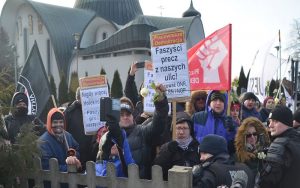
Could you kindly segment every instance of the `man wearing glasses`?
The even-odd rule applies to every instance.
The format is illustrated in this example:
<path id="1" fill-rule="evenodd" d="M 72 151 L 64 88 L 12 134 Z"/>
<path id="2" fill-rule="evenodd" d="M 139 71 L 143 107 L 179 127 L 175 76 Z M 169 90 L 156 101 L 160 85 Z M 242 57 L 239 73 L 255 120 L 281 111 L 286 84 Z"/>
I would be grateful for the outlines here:
<path id="1" fill-rule="evenodd" d="M 161 166 L 163 171 L 163 179 L 166 180 L 168 179 L 168 170 L 172 168 L 175 165 L 192 167 L 193 166 L 200 163 L 198 151 L 198 146 L 199 144 L 195 138 L 193 137 L 194 133 L 191 119 L 186 112 L 178 112 L 176 115 L 176 128 L 175 126 L 176 139 L 167 143 L 162 146 L 160 151 L 154 161 L 154 164 Z"/>

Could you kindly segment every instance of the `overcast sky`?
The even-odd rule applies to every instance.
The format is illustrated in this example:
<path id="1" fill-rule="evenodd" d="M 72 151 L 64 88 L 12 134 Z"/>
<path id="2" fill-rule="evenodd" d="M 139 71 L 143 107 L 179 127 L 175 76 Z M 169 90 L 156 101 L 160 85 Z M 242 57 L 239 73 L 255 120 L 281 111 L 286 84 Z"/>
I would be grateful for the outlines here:
<path id="1" fill-rule="evenodd" d="M 247 72 L 253 60 L 257 50 L 271 39 L 278 36 L 278 30 L 281 29 L 282 51 L 282 57 L 287 58 L 289 54 L 285 50 L 290 39 L 290 32 L 292 29 L 292 24 L 294 19 L 300 19 L 300 13 L 299 9 L 300 5 L 300 0 L 217 0 L 193 0 L 194 6 L 201 14 L 201 17 L 204 27 L 206 37 L 216 30 L 230 23 L 232 24 L 233 31 L 232 36 L 233 43 L 232 48 L 232 67 L 233 77 L 238 75 L 242 65 Z M 171 17 L 181 17 L 183 12 L 188 9 L 191 0 L 139 0 L 144 14 L 147 15 Z M 73 7 L 75 0 L 36 0 L 36 1 L 58 5 L 69 7 Z M 5 0 L 0 0 L 0 9 L 5 2 Z M 276 54 L 275 47 L 271 52 Z M 279 44 L 274 44 L 275 46 Z"/>

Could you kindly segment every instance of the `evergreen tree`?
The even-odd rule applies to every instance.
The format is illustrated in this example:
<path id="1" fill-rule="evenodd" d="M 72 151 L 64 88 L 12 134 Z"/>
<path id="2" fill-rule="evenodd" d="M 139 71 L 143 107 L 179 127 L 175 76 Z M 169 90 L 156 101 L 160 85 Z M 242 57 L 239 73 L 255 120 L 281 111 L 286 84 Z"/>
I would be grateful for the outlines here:
<path id="1" fill-rule="evenodd" d="M 238 96 L 241 94 L 242 88 L 247 89 L 248 80 L 245 75 L 243 68 L 242 66 L 241 68 L 238 82 L 237 92 Z"/>
<path id="2" fill-rule="evenodd" d="M 102 66 L 101 68 L 100 75 L 106 75 L 106 72 Z"/>
<path id="3" fill-rule="evenodd" d="M 0 89 L 0 104 L 2 111 L 3 114 L 8 114 L 12 97 L 15 89 L 14 66 L 14 60 L 15 58 L 12 46 L 9 45 L 9 38 L 6 32 L 3 28 L 4 27 L 0 27 Z"/>
<path id="4" fill-rule="evenodd" d="M 72 72 L 71 77 L 69 89 L 69 101 L 74 101 L 76 98 L 76 91 L 79 86 L 78 75 L 76 72 Z"/>
<path id="5" fill-rule="evenodd" d="M 111 97 L 116 98 L 121 98 L 123 95 L 123 89 L 122 84 L 118 70 L 116 70 L 114 74 L 113 80 L 111 88 Z"/>
<path id="6" fill-rule="evenodd" d="M 26 174 L 28 169 L 35 171 L 38 167 L 34 161 L 38 157 L 40 157 L 40 152 L 38 148 L 38 144 L 37 142 L 38 136 L 36 136 L 32 130 L 33 126 L 32 124 L 28 124 L 21 127 L 20 132 L 17 137 L 15 144 L 8 144 L 2 141 L 0 145 L 0 185 L 3 185 L 5 187 L 20 187 L 16 185 L 16 177 L 22 178 Z"/>
<path id="7" fill-rule="evenodd" d="M 68 88 L 66 80 L 64 73 L 61 73 L 61 80 L 59 86 L 59 97 L 58 95 L 59 100 L 59 104 L 62 105 L 64 103 L 68 102 Z"/>

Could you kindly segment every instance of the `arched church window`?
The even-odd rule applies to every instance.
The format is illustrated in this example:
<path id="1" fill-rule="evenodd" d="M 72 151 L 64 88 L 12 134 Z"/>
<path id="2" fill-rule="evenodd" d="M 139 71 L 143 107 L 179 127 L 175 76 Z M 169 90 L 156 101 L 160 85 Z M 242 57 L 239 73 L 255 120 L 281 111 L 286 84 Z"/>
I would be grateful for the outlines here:
<path id="1" fill-rule="evenodd" d="M 32 15 L 28 15 L 28 22 L 29 34 L 31 34 L 32 36 L 33 32 L 33 16 Z"/>
<path id="2" fill-rule="evenodd" d="M 22 18 L 20 15 L 18 18 L 18 26 L 19 36 L 22 36 L 22 28 L 23 30 L 22 25 Z"/>
<path id="3" fill-rule="evenodd" d="M 104 32 L 102 34 L 102 40 L 105 40 L 107 38 L 107 34 L 108 33 Z"/>
<path id="4" fill-rule="evenodd" d="M 39 16 L 38 21 L 38 30 L 39 34 L 43 34 L 43 24 L 41 19 Z"/>

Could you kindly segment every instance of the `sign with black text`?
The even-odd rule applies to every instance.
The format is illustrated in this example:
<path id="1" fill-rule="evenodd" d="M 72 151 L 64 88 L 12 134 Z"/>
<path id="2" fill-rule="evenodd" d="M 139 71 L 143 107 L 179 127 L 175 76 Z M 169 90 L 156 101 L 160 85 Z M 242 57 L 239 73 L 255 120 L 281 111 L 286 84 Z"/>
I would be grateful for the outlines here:
<path id="1" fill-rule="evenodd" d="M 151 42 L 151 50 L 153 66 L 153 69 L 155 77 L 155 83 L 161 83 L 166 87 L 167 91 L 166 93 L 169 100 L 170 99 L 185 98 L 190 97 L 190 88 L 189 73 L 187 56 L 187 52 L 185 40 L 185 33 L 183 28 L 172 28 L 153 32 L 150 34 Z"/>

